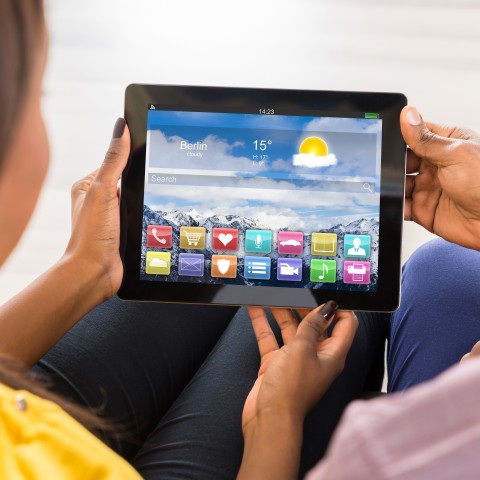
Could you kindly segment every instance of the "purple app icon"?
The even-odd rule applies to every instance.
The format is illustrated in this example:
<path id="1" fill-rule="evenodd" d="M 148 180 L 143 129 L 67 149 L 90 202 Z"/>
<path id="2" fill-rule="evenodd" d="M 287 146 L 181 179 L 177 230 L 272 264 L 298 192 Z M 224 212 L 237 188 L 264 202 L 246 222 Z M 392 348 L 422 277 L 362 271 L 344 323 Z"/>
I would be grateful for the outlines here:
<path id="1" fill-rule="evenodd" d="M 354 261 L 344 261 L 344 283 L 351 284 L 370 284 L 370 262 Z"/>
<path id="2" fill-rule="evenodd" d="M 294 258 L 278 258 L 277 263 L 277 279 L 283 281 L 302 281 L 302 259 Z"/>
<path id="3" fill-rule="evenodd" d="M 278 253 L 284 254 L 301 255 L 303 252 L 303 232 L 278 231 Z"/>
<path id="4" fill-rule="evenodd" d="M 196 276 L 200 277 L 204 275 L 204 254 L 198 254 L 180 253 L 178 259 L 178 271 L 179 275 L 184 276 Z"/>

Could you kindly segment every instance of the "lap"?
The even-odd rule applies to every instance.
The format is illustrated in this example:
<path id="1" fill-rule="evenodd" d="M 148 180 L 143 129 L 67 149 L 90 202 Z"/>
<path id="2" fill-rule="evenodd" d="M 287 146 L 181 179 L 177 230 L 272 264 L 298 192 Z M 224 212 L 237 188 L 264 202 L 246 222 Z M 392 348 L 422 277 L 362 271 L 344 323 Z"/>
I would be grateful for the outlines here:
<path id="1" fill-rule="evenodd" d="M 257 345 L 246 311 L 242 309 L 235 315 L 238 308 L 138 303 L 126 303 L 114 298 L 94 310 L 77 324 L 36 366 L 36 370 L 53 375 L 55 391 L 101 412 L 116 424 L 125 426 L 125 436 L 116 444 L 110 438 L 109 445 L 129 460 L 141 449 L 132 462 L 146 478 L 234 478 L 241 459 L 243 446 L 241 415 L 244 401 L 256 377 L 259 365 Z M 368 314 L 360 314 L 360 326 L 343 372 L 318 406 L 308 416 L 305 425 L 305 438 L 302 456 L 302 472 L 306 471 L 323 455 L 331 435 L 346 405 L 365 390 L 380 389 L 383 373 L 383 353 L 387 322 Z"/>
<path id="2" fill-rule="evenodd" d="M 401 304 L 399 309 L 391 315 L 388 354 L 389 391 L 398 391 L 430 379 L 460 360 L 480 338 L 480 296 L 477 289 L 480 284 L 480 252 L 464 248 L 437 238 L 423 246 L 412 255 L 405 265 L 403 271 Z"/>
<path id="3" fill-rule="evenodd" d="M 241 419 L 244 401 L 256 378 L 260 360 L 254 334 L 246 310 L 241 308 L 208 358 L 176 401 L 151 434 L 133 461 L 134 465 L 146 479 L 234 479 L 241 461 L 243 446 Z M 347 359 L 344 371 L 338 378 L 324 397 L 308 416 L 305 422 L 301 469 L 301 476 L 317 462 L 323 453 L 346 405 L 353 399 L 361 396 L 365 389 L 380 389 L 383 376 L 383 356 L 387 327 L 387 320 L 379 315 L 359 313 L 360 326 Z M 272 324 L 278 338 L 278 329 Z"/>
<path id="4" fill-rule="evenodd" d="M 108 443 L 126 458 L 133 456 L 148 435 L 201 365 L 220 337 L 237 310 L 237 307 L 226 307 L 122 302 L 116 297 L 96 308 L 67 333 L 59 343 L 38 362 L 34 370 L 46 373 L 52 378 L 52 389 L 70 399 L 91 408 L 121 427 L 124 433 L 120 441 L 107 439 Z"/>

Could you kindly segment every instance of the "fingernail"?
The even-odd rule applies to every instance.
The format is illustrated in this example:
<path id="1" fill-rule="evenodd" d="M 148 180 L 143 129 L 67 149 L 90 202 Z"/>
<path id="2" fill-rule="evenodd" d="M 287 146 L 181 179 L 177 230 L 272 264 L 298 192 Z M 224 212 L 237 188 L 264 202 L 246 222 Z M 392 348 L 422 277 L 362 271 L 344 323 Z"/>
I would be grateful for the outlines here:
<path id="1" fill-rule="evenodd" d="M 413 126 L 417 126 L 423 123 L 423 119 L 422 117 L 416 108 L 412 108 L 408 110 L 406 114 L 406 118 L 409 124 Z"/>
<path id="2" fill-rule="evenodd" d="M 124 132 L 126 123 L 124 118 L 121 117 L 117 119 L 117 120 L 114 127 L 113 132 L 112 138 L 116 139 L 121 138 Z"/>
<path id="3" fill-rule="evenodd" d="M 318 314 L 322 316 L 327 320 L 329 320 L 334 314 L 338 308 L 338 304 L 335 301 L 331 300 L 327 302 L 326 302 L 323 307 L 322 307 L 318 313 Z"/>

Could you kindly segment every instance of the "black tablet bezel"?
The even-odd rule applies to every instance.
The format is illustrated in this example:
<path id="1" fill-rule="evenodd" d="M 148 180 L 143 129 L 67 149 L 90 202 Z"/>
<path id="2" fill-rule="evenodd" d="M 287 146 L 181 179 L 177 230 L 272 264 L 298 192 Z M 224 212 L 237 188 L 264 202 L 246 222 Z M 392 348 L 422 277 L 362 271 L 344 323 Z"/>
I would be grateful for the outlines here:
<path id="1" fill-rule="evenodd" d="M 123 283 L 117 295 L 124 300 L 214 304 L 301 307 L 313 307 L 330 299 L 335 299 L 343 309 L 374 311 L 394 311 L 399 303 L 401 264 L 401 242 L 403 218 L 406 146 L 400 131 L 399 117 L 401 110 L 407 103 L 406 96 L 398 93 L 382 93 L 269 89 L 132 84 L 126 88 L 125 103 L 125 118 L 129 127 L 132 141 L 130 158 L 122 177 L 121 194 L 121 229 L 120 250 L 124 268 Z M 147 113 L 149 104 L 161 104 L 188 110 L 188 107 L 206 111 L 258 113 L 260 108 L 275 109 L 275 113 L 288 114 L 302 112 L 321 111 L 324 116 L 352 115 L 352 112 L 378 112 L 382 121 L 382 158 L 381 171 L 378 288 L 376 292 L 355 292 L 351 291 L 273 287 L 262 287 L 164 282 L 160 283 L 140 280 L 140 267 L 144 194 Z"/>

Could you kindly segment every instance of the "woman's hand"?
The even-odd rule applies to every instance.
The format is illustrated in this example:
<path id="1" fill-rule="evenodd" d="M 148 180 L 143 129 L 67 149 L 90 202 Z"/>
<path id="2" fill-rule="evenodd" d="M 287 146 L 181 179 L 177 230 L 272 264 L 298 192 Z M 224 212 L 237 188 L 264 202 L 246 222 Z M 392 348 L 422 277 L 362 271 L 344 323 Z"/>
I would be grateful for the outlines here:
<path id="1" fill-rule="evenodd" d="M 442 126 L 431 123 L 425 123 L 415 107 L 406 106 L 401 115 L 401 129 L 406 142 L 409 146 L 407 161 L 406 197 L 405 219 L 412 220 L 447 240 L 469 248 L 480 250 L 480 136 L 473 131 L 461 128 Z"/>
<path id="2" fill-rule="evenodd" d="M 119 209 L 118 181 L 127 162 L 130 150 L 130 135 L 123 118 L 119 118 L 116 122 L 111 142 L 102 165 L 99 169 L 74 184 L 72 188 L 72 234 L 66 252 L 66 256 L 74 259 L 74 264 L 81 265 L 89 271 L 88 275 L 94 274 L 98 278 L 103 298 L 107 299 L 116 293 L 120 286 L 123 274 L 123 268 L 119 253 L 120 218 Z"/>
<path id="3" fill-rule="evenodd" d="M 300 324 L 291 310 L 272 308 L 272 312 L 281 330 L 284 346 L 280 348 L 272 331 L 263 308 L 250 307 L 249 312 L 261 355 L 261 363 L 257 379 L 246 400 L 243 412 L 242 423 L 245 442 L 243 459 L 238 478 L 243 479 L 259 478 L 266 479 L 297 478 L 304 418 L 308 412 L 319 400 L 342 370 L 358 325 L 357 319 L 353 312 L 337 311 L 337 304 L 331 301 L 313 311 L 303 310 L 297 311 L 303 319 Z M 326 329 L 335 317 L 335 325 L 329 337 Z"/>
<path id="4" fill-rule="evenodd" d="M 72 192 L 72 235 L 64 256 L 49 270 L 0 308 L 0 353 L 31 367 L 54 346 L 64 334 L 89 311 L 115 293 L 119 288 L 123 272 L 119 251 L 119 204 L 117 183 L 127 162 L 130 146 L 130 136 L 123 119 L 119 119 L 115 126 L 112 140 L 103 164 L 98 170 L 74 185 Z"/>
<path id="5" fill-rule="evenodd" d="M 245 403 L 242 422 L 244 430 L 248 429 L 250 424 L 265 412 L 289 415 L 302 422 L 307 413 L 318 401 L 343 369 L 345 359 L 354 337 L 358 324 L 356 317 L 353 312 L 342 311 L 338 312 L 336 302 L 330 301 L 310 312 L 303 310 L 299 312 L 304 318 L 300 324 L 291 310 L 272 308 L 272 312 L 281 329 L 284 346 L 280 348 L 272 331 L 263 308 L 250 307 L 249 312 L 261 355 L 261 364 L 257 379 Z M 333 318 L 337 321 L 330 337 L 327 334 L 327 328 Z"/>

